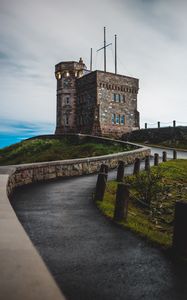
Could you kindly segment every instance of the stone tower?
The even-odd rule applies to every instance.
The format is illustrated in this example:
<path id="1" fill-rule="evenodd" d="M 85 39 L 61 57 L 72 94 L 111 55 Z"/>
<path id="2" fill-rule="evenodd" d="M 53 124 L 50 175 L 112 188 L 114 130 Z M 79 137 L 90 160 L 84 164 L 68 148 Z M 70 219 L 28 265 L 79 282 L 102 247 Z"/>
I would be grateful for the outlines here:
<path id="1" fill-rule="evenodd" d="M 57 112 L 56 129 L 55 134 L 78 133 L 115 137 L 120 137 L 125 133 L 139 129 L 139 113 L 137 109 L 137 98 L 139 87 L 139 80 L 136 78 L 97 70 L 93 71 L 86 70 L 86 67 L 81 58 L 79 62 L 71 61 L 65 62 L 61 62 L 55 66 L 55 73 L 57 81 Z"/>
<path id="2" fill-rule="evenodd" d="M 77 132 L 76 119 L 76 103 L 77 99 L 76 86 L 76 79 L 81 78 L 84 74 L 86 67 L 81 57 L 79 62 L 72 61 L 66 62 L 62 62 L 58 63 L 55 67 L 55 74 L 57 81 L 57 114 L 56 129 L 55 134 L 68 133 L 73 133 Z"/>

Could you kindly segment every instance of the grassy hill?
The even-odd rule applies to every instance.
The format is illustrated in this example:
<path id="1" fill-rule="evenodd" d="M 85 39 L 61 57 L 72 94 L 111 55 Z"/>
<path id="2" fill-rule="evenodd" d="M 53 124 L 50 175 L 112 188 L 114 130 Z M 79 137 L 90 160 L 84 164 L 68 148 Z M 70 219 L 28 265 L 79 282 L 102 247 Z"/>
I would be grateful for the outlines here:
<path id="1" fill-rule="evenodd" d="M 119 152 L 126 151 L 134 149 L 134 147 L 129 145 L 124 145 L 108 141 L 104 142 L 100 140 L 92 138 L 87 137 L 85 138 L 77 136 L 55 136 L 42 136 L 26 140 L 16 144 L 0 149 L 0 165 L 7 165 L 27 163 L 38 162 L 50 161 L 55 160 L 61 160 L 79 158 L 104 155 Z"/>
<path id="2" fill-rule="evenodd" d="M 129 212 L 127 222 L 123 220 L 119 223 L 123 226 L 145 237 L 149 240 L 164 247 L 170 247 L 172 243 L 173 228 L 174 222 L 174 209 L 176 200 L 182 200 L 187 202 L 187 192 L 186 188 L 187 184 L 187 160 L 181 159 L 183 160 L 173 160 L 160 164 L 159 167 L 152 167 L 151 173 L 141 172 L 139 176 L 131 176 L 125 177 L 124 181 L 130 184 L 130 191 Z M 108 181 L 108 188 L 105 192 L 104 200 L 96 202 L 102 213 L 112 219 L 114 214 L 115 201 L 116 197 L 116 191 L 118 182 L 114 181 Z M 149 191 L 149 198 L 146 198 Z"/>
<path id="3" fill-rule="evenodd" d="M 174 127 L 176 128 L 171 127 L 161 128 L 143 129 L 134 131 L 130 133 L 124 134 L 122 138 L 123 140 L 132 142 L 143 143 L 154 145 L 158 145 L 175 148 L 186 149 L 187 149 L 187 127 L 185 126 Z"/>

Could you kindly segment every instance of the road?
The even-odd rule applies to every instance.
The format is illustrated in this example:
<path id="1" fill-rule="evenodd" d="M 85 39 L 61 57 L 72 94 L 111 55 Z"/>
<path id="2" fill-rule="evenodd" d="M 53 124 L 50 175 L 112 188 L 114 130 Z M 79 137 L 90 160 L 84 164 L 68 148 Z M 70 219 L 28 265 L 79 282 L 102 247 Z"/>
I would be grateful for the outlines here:
<path id="1" fill-rule="evenodd" d="M 187 299 L 187 265 L 174 262 L 162 251 L 149 245 L 146 241 L 129 231 L 122 229 L 101 215 L 92 200 L 92 193 L 95 186 L 96 174 L 82 177 L 63 179 L 53 182 L 48 182 L 21 188 L 15 194 L 12 203 L 19 219 L 53 275 L 68 300 L 149 300 L 153 299 L 158 300 L 182 300 Z M 114 172 L 110 172 L 110 178 L 115 176 Z M 132 171 L 129 167 L 126 172 Z"/>

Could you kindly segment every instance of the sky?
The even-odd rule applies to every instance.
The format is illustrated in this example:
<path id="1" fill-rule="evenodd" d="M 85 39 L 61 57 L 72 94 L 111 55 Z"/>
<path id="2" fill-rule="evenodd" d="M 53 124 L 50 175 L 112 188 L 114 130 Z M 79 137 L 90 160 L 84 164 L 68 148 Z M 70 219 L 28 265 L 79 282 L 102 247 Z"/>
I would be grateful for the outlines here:
<path id="1" fill-rule="evenodd" d="M 187 6 L 187 1 L 183 0 L 78 0 L 0 0 L 0 118 L 1 122 L 0 131 L 10 131 L 14 122 L 32 124 L 46 124 L 51 128 L 55 128 L 56 116 L 56 80 L 54 74 L 55 65 L 61 61 L 78 60 L 81 56 L 89 69 L 90 48 L 93 47 L 93 69 L 103 69 L 103 52 L 96 52 L 103 44 L 103 26 L 107 27 L 107 43 L 113 43 L 107 50 L 107 71 L 114 72 L 114 35 L 118 35 L 118 73 L 139 78 L 140 82 L 140 88 L 138 98 L 138 108 L 139 109 L 142 127 L 145 122 L 152 123 L 159 121 L 166 123 L 175 120 L 183 125 L 187 122 L 186 88 L 187 82 L 187 20 L 186 16 Z"/>

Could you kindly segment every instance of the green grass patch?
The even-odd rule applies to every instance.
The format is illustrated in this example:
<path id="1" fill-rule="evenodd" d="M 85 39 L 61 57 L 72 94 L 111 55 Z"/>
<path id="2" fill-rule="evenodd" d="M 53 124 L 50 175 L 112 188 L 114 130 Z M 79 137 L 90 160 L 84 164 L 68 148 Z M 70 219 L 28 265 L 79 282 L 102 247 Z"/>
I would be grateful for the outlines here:
<path id="1" fill-rule="evenodd" d="M 40 162 L 58 160 L 62 160 L 80 158 L 104 155 L 131 150 L 133 149 L 133 146 L 110 142 L 106 143 L 98 142 L 98 140 L 90 139 L 80 139 L 75 136 L 64 136 L 60 138 L 37 138 L 26 140 L 21 142 L 2 149 L 0 149 L 0 165 L 7 165 L 27 163 Z"/>
<path id="2" fill-rule="evenodd" d="M 170 143 L 166 141 L 167 142 L 153 143 L 148 143 L 144 141 L 138 141 L 140 142 L 134 141 L 132 142 L 139 144 L 137 143 L 150 147 L 158 147 L 168 149 L 175 149 L 181 151 L 179 150 L 183 151 L 187 150 L 187 144 L 185 143 L 180 142 L 176 143 L 177 142 Z"/>
<path id="3" fill-rule="evenodd" d="M 119 223 L 125 228 L 128 228 L 133 231 L 146 238 L 150 241 L 166 248 L 170 247 L 172 243 L 174 210 L 176 200 L 183 200 L 187 201 L 187 160 L 173 160 L 160 164 L 159 167 L 155 167 L 151 168 L 151 173 L 150 186 L 152 190 L 146 187 L 150 183 L 145 182 L 146 172 L 140 172 L 140 178 L 133 176 L 125 177 L 124 181 L 130 183 L 130 198 L 127 222 L 123 221 Z M 112 219 L 113 218 L 117 185 L 117 181 L 111 181 L 107 183 L 108 187 L 102 202 L 97 202 L 97 206 L 101 210 L 103 214 Z M 146 199 L 146 191 L 149 191 L 150 198 Z M 156 185 L 153 189 L 152 185 Z M 155 183 L 154 180 L 156 176 Z"/>

